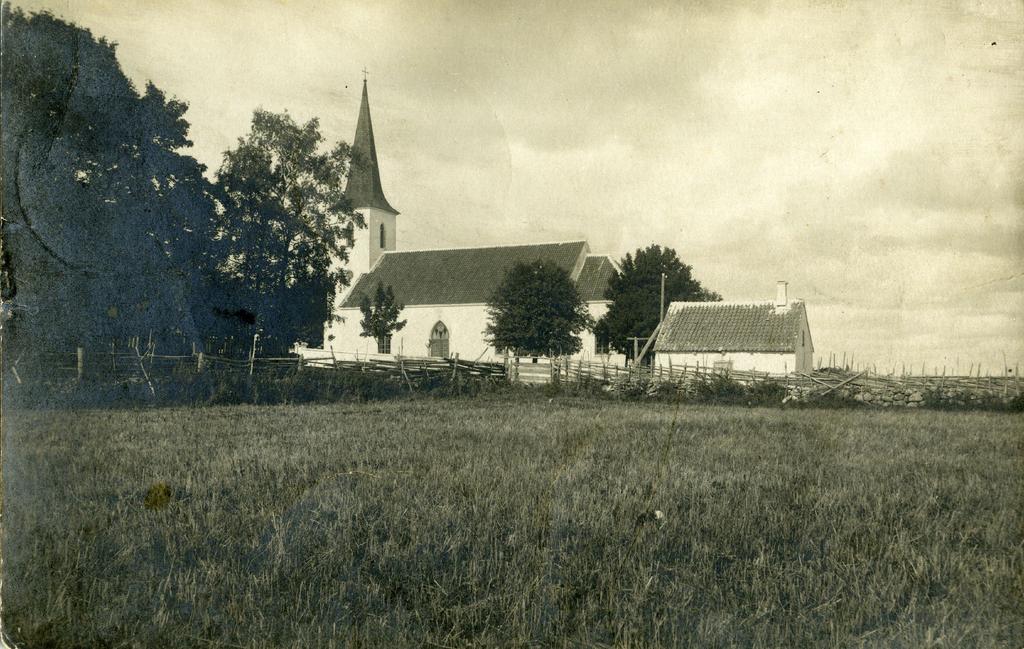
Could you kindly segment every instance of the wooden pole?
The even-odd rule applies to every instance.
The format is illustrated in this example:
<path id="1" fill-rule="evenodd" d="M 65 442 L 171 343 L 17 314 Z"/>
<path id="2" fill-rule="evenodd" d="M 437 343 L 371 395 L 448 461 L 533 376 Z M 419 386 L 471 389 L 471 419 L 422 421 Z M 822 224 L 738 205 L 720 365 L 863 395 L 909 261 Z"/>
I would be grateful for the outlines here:
<path id="1" fill-rule="evenodd" d="M 662 324 L 663 323 L 659 322 L 655 329 L 647 340 L 644 346 L 640 352 L 640 356 L 646 355 L 647 351 L 653 344 L 659 334 Z"/>
<path id="2" fill-rule="evenodd" d="M 84 378 L 85 364 L 85 351 L 83 347 L 79 346 L 76 350 L 77 370 L 77 379 L 80 383 Z"/>
<path id="3" fill-rule="evenodd" d="M 203 373 L 205 366 L 205 357 L 203 352 L 199 352 L 196 357 L 197 361 L 196 369 L 197 373 Z"/>
<path id="4" fill-rule="evenodd" d="M 405 380 L 411 394 L 414 390 L 410 380 L 405 370 L 404 365 L 404 359 L 400 355 L 399 360 L 399 364 L 402 375 Z"/>
<path id="5" fill-rule="evenodd" d="M 663 271 L 661 274 L 661 287 L 660 300 L 659 319 L 659 323 L 664 319 L 665 313 L 665 285 L 666 275 Z"/>
<path id="6" fill-rule="evenodd" d="M 250 360 L 249 375 L 252 376 L 254 372 L 254 364 L 256 352 L 256 346 L 258 337 L 258 333 L 255 333 L 253 337 L 252 350 L 251 348 Z"/>

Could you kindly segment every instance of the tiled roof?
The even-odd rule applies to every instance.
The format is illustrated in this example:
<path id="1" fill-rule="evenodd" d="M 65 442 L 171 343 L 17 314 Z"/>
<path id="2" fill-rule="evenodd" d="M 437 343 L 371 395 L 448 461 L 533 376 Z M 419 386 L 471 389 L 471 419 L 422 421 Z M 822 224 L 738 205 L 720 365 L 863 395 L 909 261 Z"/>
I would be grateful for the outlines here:
<path id="1" fill-rule="evenodd" d="M 800 331 L 806 316 L 804 302 L 791 301 L 787 307 L 777 307 L 771 302 L 752 303 L 672 302 L 668 308 L 663 327 L 657 338 L 654 348 L 656 352 L 715 352 L 719 351 L 768 352 L 794 352 L 800 344 Z"/>
<path id="2" fill-rule="evenodd" d="M 351 151 L 353 159 L 346 188 L 346 195 L 355 209 L 371 207 L 376 208 L 398 215 L 398 212 L 388 202 L 382 190 L 372 125 L 368 103 L 366 81 L 364 80 L 361 104 L 356 131 Z"/>
<path id="3" fill-rule="evenodd" d="M 579 276 L 576 281 L 577 287 L 583 299 L 588 302 L 606 300 L 605 294 L 609 281 L 615 272 L 615 268 L 610 258 L 605 255 L 588 255 Z"/>
<path id="4" fill-rule="evenodd" d="M 412 251 L 384 252 L 369 273 L 360 276 L 342 304 L 342 308 L 358 307 L 362 294 L 372 295 L 378 283 L 392 287 L 398 302 L 405 305 L 485 303 L 489 300 L 509 269 L 518 263 L 528 263 L 540 260 L 553 262 L 571 274 L 580 258 L 588 249 L 585 241 L 491 247 Z"/>

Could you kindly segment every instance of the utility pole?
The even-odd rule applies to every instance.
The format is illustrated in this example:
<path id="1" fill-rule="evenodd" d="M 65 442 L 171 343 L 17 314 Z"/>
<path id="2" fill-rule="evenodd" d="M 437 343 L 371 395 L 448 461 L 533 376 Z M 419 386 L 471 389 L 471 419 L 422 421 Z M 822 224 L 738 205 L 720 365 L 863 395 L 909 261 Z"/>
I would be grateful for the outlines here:
<path id="1" fill-rule="evenodd" d="M 661 275 L 661 285 L 660 302 L 659 319 L 659 323 L 664 319 L 665 311 L 665 285 L 666 273 L 662 272 Z"/>

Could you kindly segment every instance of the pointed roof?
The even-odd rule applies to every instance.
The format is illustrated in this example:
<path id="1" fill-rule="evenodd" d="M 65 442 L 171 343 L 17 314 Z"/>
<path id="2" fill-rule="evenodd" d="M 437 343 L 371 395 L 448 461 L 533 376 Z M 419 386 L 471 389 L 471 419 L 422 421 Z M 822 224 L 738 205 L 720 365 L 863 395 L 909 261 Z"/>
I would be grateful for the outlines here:
<path id="1" fill-rule="evenodd" d="M 369 106 L 366 81 L 364 78 L 360 111 L 352 149 L 353 160 L 346 189 L 346 194 L 355 209 L 374 207 L 395 214 L 400 214 L 388 202 L 382 190 Z"/>

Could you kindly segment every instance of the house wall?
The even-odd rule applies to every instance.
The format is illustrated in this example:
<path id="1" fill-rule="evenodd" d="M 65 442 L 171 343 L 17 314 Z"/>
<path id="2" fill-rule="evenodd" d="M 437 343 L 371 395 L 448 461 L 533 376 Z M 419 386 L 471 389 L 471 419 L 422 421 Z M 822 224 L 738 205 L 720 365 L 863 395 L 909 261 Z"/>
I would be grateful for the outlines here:
<path id="1" fill-rule="evenodd" d="M 796 359 L 798 371 L 803 372 L 809 372 L 813 370 L 813 354 L 814 350 L 808 322 L 806 318 L 806 309 L 805 316 L 801 326 L 800 338 L 797 342 L 797 350 Z"/>
<path id="2" fill-rule="evenodd" d="M 750 370 L 780 374 L 796 371 L 811 371 L 810 354 L 786 353 L 732 352 L 717 353 L 708 352 L 660 352 L 655 355 L 655 365 L 668 367 L 670 363 L 674 366 L 691 366 L 712 367 L 716 361 L 733 361 L 732 370 Z"/>
<path id="3" fill-rule="evenodd" d="M 489 318 L 485 304 L 463 304 L 459 305 L 425 305 L 405 306 L 399 318 L 407 321 L 405 327 L 392 336 L 392 353 L 408 356 L 429 356 L 429 343 L 430 333 L 438 321 L 443 322 L 449 331 L 449 353 L 467 360 L 492 360 L 503 355 L 485 342 L 484 333 Z M 362 316 L 358 308 L 339 309 L 335 314 L 345 319 L 340 322 L 329 323 L 325 328 L 324 349 L 339 352 L 355 352 L 361 354 L 373 354 L 377 352 L 376 343 L 373 339 L 360 336 L 361 328 L 360 321 Z M 581 334 L 582 349 L 579 355 L 589 360 L 595 356 L 595 339 L 592 332 L 586 331 Z M 595 320 L 604 314 L 608 307 L 606 302 L 588 302 L 588 310 Z"/>

